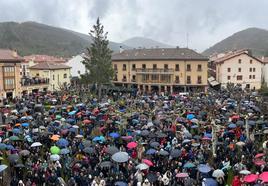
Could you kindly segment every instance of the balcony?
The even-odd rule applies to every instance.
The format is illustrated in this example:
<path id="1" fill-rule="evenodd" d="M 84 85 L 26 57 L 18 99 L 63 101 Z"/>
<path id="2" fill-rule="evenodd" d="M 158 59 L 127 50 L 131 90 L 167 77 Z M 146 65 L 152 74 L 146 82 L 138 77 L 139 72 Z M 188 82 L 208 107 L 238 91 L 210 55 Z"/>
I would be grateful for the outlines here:
<path id="1" fill-rule="evenodd" d="M 126 82 L 127 80 L 128 79 L 124 78 L 123 77 L 122 82 Z"/>
<path id="2" fill-rule="evenodd" d="M 49 84 L 49 78 L 22 78 L 21 82 L 21 86 L 31 86 L 40 85 L 44 85 Z"/>
<path id="3" fill-rule="evenodd" d="M 197 84 L 202 84 L 202 81 L 197 81 Z"/>
<path id="4" fill-rule="evenodd" d="M 139 74 L 172 74 L 174 73 L 174 69 L 136 69 L 136 73 Z"/>

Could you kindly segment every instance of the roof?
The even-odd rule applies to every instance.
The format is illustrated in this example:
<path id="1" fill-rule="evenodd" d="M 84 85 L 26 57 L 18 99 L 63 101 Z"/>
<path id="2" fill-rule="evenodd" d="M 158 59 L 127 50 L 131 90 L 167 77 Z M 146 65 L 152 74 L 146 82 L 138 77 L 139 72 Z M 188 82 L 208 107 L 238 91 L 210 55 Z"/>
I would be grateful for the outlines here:
<path id="1" fill-rule="evenodd" d="M 268 57 L 263 57 L 260 59 L 263 63 L 267 64 L 268 62 Z"/>
<path id="2" fill-rule="evenodd" d="M 125 50 L 120 53 L 114 53 L 112 56 L 112 60 L 115 61 L 137 60 L 203 60 L 207 62 L 208 58 L 198 53 L 193 50 L 186 48 L 153 48 L 151 49 L 137 49 Z"/>
<path id="3" fill-rule="evenodd" d="M 23 61 L 23 58 L 17 54 L 17 52 L 12 50 L 6 49 L 0 49 L 0 61 L 5 62 L 10 61 L 19 62 Z"/>
<path id="4" fill-rule="evenodd" d="M 28 56 L 24 56 L 25 62 L 34 61 L 36 63 L 46 62 L 61 63 L 65 63 L 66 61 L 65 59 L 61 57 L 62 58 L 54 57 L 56 56 L 42 55 L 30 55 Z"/>
<path id="5" fill-rule="evenodd" d="M 43 62 L 45 63 L 40 63 L 35 65 L 31 67 L 29 67 L 29 69 L 33 69 L 44 70 L 51 70 L 66 69 L 70 69 L 71 67 L 61 63 L 54 63 L 54 64 L 50 62 Z"/>
<path id="6" fill-rule="evenodd" d="M 245 54 L 252 58 L 253 58 L 262 63 L 263 62 L 259 59 L 249 54 L 249 51 L 244 49 L 245 50 L 241 50 L 233 51 L 227 53 L 222 57 L 216 58 L 218 59 L 212 60 L 212 61 L 216 63 L 221 63 L 229 59 L 236 57 L 240 55 Z"/>

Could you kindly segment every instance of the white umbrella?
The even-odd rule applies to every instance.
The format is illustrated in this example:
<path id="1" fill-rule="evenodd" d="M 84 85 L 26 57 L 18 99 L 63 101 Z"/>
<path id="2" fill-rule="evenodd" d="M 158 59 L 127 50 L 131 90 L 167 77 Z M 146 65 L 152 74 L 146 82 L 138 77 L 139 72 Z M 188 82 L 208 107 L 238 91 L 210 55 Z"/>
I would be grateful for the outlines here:
<path id="1" fill-rule="evenodd" d="M 242 170 L 238 173 L 245 175 L 251 174 L 251 172 L 247 170 Z"/>
<path id="2" fill-rule="evenodd" d="M 244 146 L 246 144 L 244 142 L 240 141 L 235 144 L 239 146 Z"/>
<path id="3" fill-rule="evenodd" d="M 0 165 L 0 172 L 4 171 L 8 166 L 3 164 L 4 165 Z"/>
<path id="4" fill-rule="evenodd" d="M 72 128 L 78 129 L 79 127 L 80 126 L 74 125 L 73 124 Z"/>
<path id="5" fill-rule="evenodd" d="M 31 144 L 31 147 L 38 147 L 43 145 L 39 142 L 33 142 L 35 143 Z"/>
<path id="6" fill-rule="evenodd" d="M 136 169 L 143 170 L 145 170 L 149 168 L 149 166 L 148 165 L 144 163 L 140 163 L 140 164 L 136 166 Z"/>
<path id="7" fill-rule="evenodd" d="M 50 156 L 50 160 L 54 161 L 58 161 L 60 158 L 60 156 L 56 154 L 54 154 Z"/>
<path id="8" fill-rule="evenodd" d="M 212 176 L 216 178 L 223 177 L 225 176 L 224 172 L 222 170 L 218 169 L 213 172 Z"/>
<path id="9" fill-rule="evenodd" d="M 74 136 L 77 138 L 83 138 L 83 135 L 77 134 L 79 135 Z"/>
<path id="10" fill-rule="evenodd" d="M 128 153 L 124 152 L 120 152 L 122 151 L 118 152 L 112 155 L 112 159 L 116 162 L 123 163 L 123 162 L 127 162 L 129 158 L 129 157 Z"/>

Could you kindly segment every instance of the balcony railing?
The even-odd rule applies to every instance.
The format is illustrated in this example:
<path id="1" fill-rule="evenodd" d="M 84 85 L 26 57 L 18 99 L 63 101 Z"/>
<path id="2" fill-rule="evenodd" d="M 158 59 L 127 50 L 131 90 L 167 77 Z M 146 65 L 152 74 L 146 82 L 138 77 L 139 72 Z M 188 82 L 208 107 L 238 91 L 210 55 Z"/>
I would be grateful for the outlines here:
<path id="1" fill-rule="evenodd" d="M 49 84 L 49 78 L 24 78 L 26 79 L 22 79 L 21 84 L 23 86 L 31 86 L 36 85 Z"/>
<path id="2" fill-rule="evenodd" d="M 172 74 L 174 73 L 174 69 L 136 69 L 136 73 L 139 74 Z"/>

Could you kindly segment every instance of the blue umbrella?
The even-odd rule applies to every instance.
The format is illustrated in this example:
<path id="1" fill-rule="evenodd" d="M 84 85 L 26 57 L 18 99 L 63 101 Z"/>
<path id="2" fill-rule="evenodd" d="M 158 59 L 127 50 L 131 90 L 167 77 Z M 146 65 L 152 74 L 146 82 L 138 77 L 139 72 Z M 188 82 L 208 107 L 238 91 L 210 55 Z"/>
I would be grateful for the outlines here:
<path id="1" fill-rule="evenodd" d="M 195 166 L 193 163 L 189 162 L 188 162 L 184 164 L 183 167 L 184 168 L 194 168 Z"/>
<path id="2" fill-rule="evenodd" d="M 255 125 L 256 124 L 255 121 L 251 120 L 249 120 L 248 123 L 250 125 Z"/>
<path id="3" fill-rule="evenodd" d="M 71 116 L 76 114 L 76 111 L 75 110 L 70 112 L 67 114 Z"/>
<path id="4" fill-rule="evenodd" d="M 100 141 L 100 137 L 98 136 L 97 136 L 93 138 L 93 142 L 95 142 Z"/>
<path id="5" fill-rule="evenodd" d="M 31 116 L 27 116 L 27 120 L 33 120 L 33 117 Z"/>
<path id="6" fill-rule="evenodd" d="M 191 120 L 195 118 L 195 115 L 193 114 L 188 114 L 186 118 L 189 120 Z"/>
<path id="7" fill-rule="evenodd" d="M 149 155 L 155 154 L 157 151 L 154 149 L 150 149 L 146 151 L 146 154 Z"/>
<path id="8" fill-rule="evenodd" d="M 75 122 L 75 120 L 71 118 L 70 118 L 66 119 L 67 124 L 68 123 L 72 123 L 71 124 Z"/>
<path id="9" fill-rule="evenodd" d="M 135 119 L 133 119 L 132 122 L 134 124 L 138 124 L 139 122 L 139 120 Z"/>
<path id="10" fill-rule="evenodd" d="M 15 149 L 14 146 L 10 145 L 8 145 L 7 144 L 6 149 L 10 150 L 14 150 Z"/>
<path id="11" fill-rule="evenodd" d="M 29 127 L 29 123 L 22 123 L 21 127 L 22 126 L 25 127 Z"/>
<path id="12" fill-rule="evenodd" d="M 58 140 L 56 144 L 60 147 L 67 147 L 69 144 L 68 140 L 67 140 L 63 138 L 62 138 Z"/>
<path id="13" fill-rule="evenodd" d="M 210 138 L 212 138 L 212 134 L 210 133 L 204 133 L 204 136 Z"/>
<path id="14" fill-rule="evenodd" d="M 121 181 L 117 181 L 115 184 L 115 186 L 127 186 L 129 185 L 125 182 Z"/>
<path id="15" fill-rule="evenodd" d="M 198 125 L 192 125 L 191 128 L 196 129 L 194 128 L 198 128 Z"/>
<path id="16" fill-rule="evenodd" d="M 6 144 L 2 143 L 0 143 L 0 150 L 5 150 L 7 146 Z"/>
<path id="17" fill-rule="evenodd" d="M 115 132 L 113 132 L 108 135 L 113 138 L 117 138 L 120 137 L 120 134 Z"/>
<path id="18" fill-rule="evenodd" d="M 64 155 L 70 153 L 70 150 L 66 148 L 62 149 L 61 148 L 60 154 Z"/>
<path id="19" fill-rule="evenodd" d="M 218 184 L 216 180 L 212 178 L 204 178 L 204 182 L 205 186 L 218 186 Z"/>
<path id="20" fill-rule="evenodd" d="M 8 166 L 6 165 L 0 165 L 0 172 L 4 171 Z"/>
<path id="21" fill-rule="evenodd" d="M 202 164 L 201 163 L 198 167 L 198 171 L 199 171 L 203 173 L 207 173 L 211 171 L 211 169 L 208 165 Z"/>
<path id="22" fill-rule="evenodd" d="M 231 124 L 228 125 L 228 128 L 236 128 L 236 124 L 231 123 Z"/>
<path id="23" fill-rule="evenodd" d="M 69 128 L 68 131 L 73 132 L 75 133 L 77 129 L 73 128 Z"/>
<path id="24" fill-rule="evenodd" d="M 21 132 L 19 128 L 14 128 L 12 131 L 13 133 L 18 134 Z"/>

